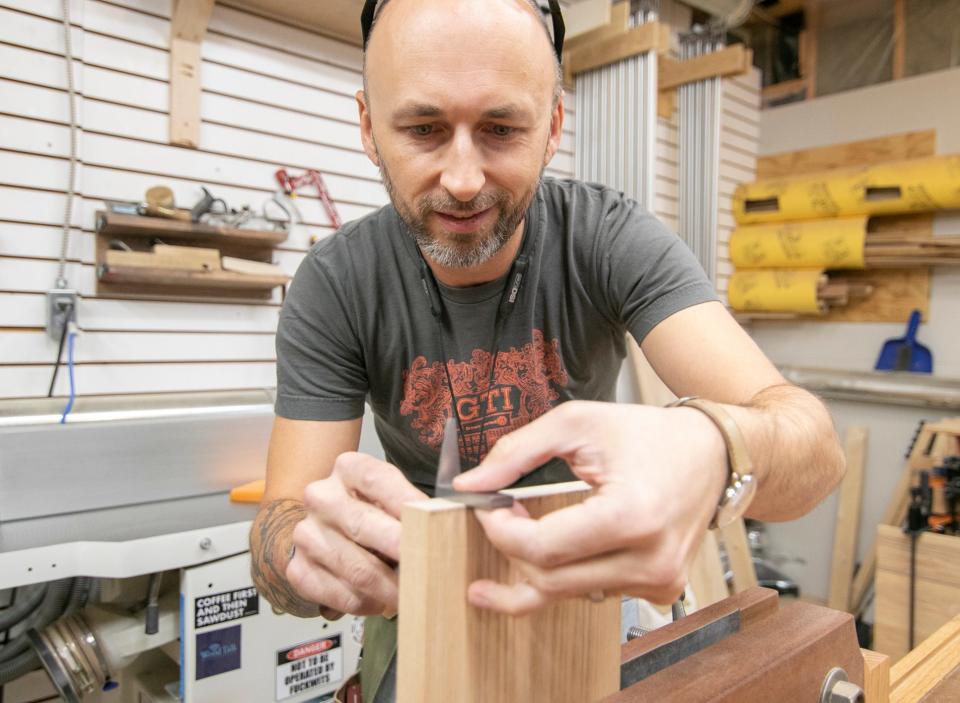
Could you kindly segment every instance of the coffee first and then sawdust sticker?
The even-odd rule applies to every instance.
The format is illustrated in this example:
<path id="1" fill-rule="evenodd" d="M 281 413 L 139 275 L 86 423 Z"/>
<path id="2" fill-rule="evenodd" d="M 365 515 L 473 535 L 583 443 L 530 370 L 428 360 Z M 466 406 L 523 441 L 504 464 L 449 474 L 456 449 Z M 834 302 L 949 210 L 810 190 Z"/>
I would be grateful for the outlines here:
<path id="1" fill-rule="evenodd" d="M 258 614 L 259 610 L 259 595 L 255 587 L 251 587 L 195 598 L 194 608 L 196 629 L 219 624 Z"/>

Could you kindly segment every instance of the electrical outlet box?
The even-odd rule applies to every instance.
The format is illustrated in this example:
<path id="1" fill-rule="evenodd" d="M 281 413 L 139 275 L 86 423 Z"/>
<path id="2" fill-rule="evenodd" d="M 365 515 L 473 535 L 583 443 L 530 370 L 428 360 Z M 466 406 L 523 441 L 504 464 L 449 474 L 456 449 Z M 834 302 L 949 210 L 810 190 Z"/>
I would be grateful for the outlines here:
<path id="1" fill-rule="evenodd" d="M 78 291 L 69 289 L 52 289 L 47 292 L 47 332 L 50 337 L 59 341 L 63 334 L 64 328 L 70 319 L 77 322 Z"/>

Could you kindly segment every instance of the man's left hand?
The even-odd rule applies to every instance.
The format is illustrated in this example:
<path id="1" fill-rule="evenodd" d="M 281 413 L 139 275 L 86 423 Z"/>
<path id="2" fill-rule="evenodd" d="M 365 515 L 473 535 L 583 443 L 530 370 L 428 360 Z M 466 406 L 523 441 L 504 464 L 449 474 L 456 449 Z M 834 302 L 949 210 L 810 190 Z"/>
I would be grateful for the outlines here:
<path id="1" fill-rule="evenodd" d="M 476 512 L 492 544 L 517 565 L 524 580 L 511 585 L 482 580 L 470 585 L 468 596 L 472 605 L 512 614 L 528 613 L 556 600 L 573 596 L 628 594 L 662 604 L 674 601 L 686 586 L 686 572 L 715 511 L 728 475 L 725 443 L 711 420 L 697 410 L 570 400 L 529 424 L 499 439 L 482 464 L 455 479 L 457 491 L 491 491 L 504 488 L 553 457 L 564 458 L 576 475 L 597 489 L 584 502 L 532 519 L 518 503 L 515 508 Z"/>

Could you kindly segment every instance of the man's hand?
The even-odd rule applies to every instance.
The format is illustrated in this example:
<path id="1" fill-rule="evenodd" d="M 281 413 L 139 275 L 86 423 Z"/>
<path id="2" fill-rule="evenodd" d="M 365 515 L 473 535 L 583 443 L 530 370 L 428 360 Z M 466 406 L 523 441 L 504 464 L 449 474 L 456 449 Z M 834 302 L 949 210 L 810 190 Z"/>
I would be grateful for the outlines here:
<path id="1" fill-rule="evenodd" d="M 301 597 L 342 613 L 365 614 L 396 613 L 398 600 L 398 582 L 395 566 L 399 559 L 400 539 L 400 511 L 404 503 L 428 497 L 412 485 L 395 466 L 366 455 L 350 452 L 338 456 L 330 477 L 308 484 L 304 497 L 306 516 L 293 530 L 294 555 L 286 568 L 286 578 Z"/>
<path id="2" fill-rule="evenodd" d="M 456 490 L 487 491 L 503 488 L 554 456 L 564 458 L 578 477 L 596 487 L 596 492 L 580 504 L 553 512 L 535 521 L 521 507 L 476 513 L 492 543 L 518 566 L 525 580 L 512 586 L 479 580 L 471 585 L 468 595 L 471 604 L 513 614 L 527 613 L 560 598 L 601 592 L 629 594 L 663 604 L 674 601 L 686 585 L 686 570 L 715 511 L 728 474 L 725 443 L 710 419 L 693 408 L 664 409 L 646 406 L 574 401 L 559 406 L 526 426 L 500 438 L 484 461 L 475 469 L 455 479 Z"/>

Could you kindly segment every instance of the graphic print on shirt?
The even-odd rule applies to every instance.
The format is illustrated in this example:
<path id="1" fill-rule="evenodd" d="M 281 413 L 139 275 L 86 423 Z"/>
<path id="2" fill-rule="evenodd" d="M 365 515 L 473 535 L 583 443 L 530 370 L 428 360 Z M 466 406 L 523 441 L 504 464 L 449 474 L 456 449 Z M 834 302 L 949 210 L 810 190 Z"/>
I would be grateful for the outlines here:
<path id="1" fill-rule="evenodd" d="M 474 349 L 469 361 L 448 360 L 448 368 L 462 430 L 461 453 L 466 459 L 476 459 L 482 448 L 488 452 L 499 437 L 530 422 L 549 410 L 560 397 L 557 389 L 566 387 L 569 379 L 559 354 L 559 339 L 546 341 L 542 331 L 534 329 L 532 341 L 519 349 L 501 350 L 496 356 L 496 366 L 491 387 L 487 388 L 492 354 L 488 350 Z M 410 426 L 419 433 L 420 441 L 438 451 L 441 444 L 445 420 L 451 406 L 451 395 L 442 361 L 429 363 L 424 356 L 418 356 L 403 374 L 404 393 L 399 412 L 404 416 L 413 415 Z M 481 442 L 481 431 L 486 434 L 485 442 Z"/>

